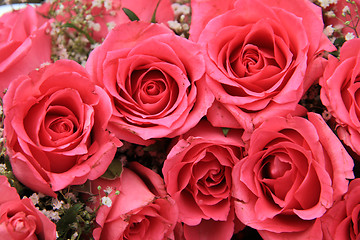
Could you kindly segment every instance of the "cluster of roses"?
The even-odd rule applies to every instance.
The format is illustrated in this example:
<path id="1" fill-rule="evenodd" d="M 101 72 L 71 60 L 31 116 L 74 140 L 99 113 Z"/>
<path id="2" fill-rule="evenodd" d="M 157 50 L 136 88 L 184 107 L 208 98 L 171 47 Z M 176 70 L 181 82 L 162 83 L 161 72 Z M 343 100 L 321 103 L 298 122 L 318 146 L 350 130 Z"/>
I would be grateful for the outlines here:
<path id="1" fill-rule="evenodd" d="M 354 161 L 339 139 L 343 141 L 350 152 L 360 155 L 360 109 L 359 105 L 360 39 L 348 40 L 341 49 L 340 60 L 330 55 L 328 61 L 322 53 L 337 50 L 323 32 L 324 27 L 321 9 L 309 0 L 212 0 L 202 1 L 192 0 L 192 20 L 189 39 L 178 36 L 164 24 L 141 21 L 126 22 L 115 17 L 118 25 L 108 33 L 103 33 L 105 38 L 101 45 L 91 52 L 85 67 L 71 60 L 62 59 L 39 68 L 40 64 L 51 60 L 51 41 L 48 32 L 51 21 L 38 14 L 36 8 L 28 7 L 23 10 L 7 14 L 0 18 L 0 82 L 2 89 L 9 87 L 3 98 L 5 119 L 4 132 L 13 172 L 19 181 L 34 191 L 56 198 L 56 192 L 71 185 L 80 185 L 90 180 L 96 195 L 98 187 L 115 189 L 107 194 L 101 192 L 97 200 L 106 195 L 112 203 L 103 205 L 98 209 L 93 235 L 94 239 L 229 239 L 246 226 L 256 229 L 264 239 L 357 239 L 360 202 L 356 192 L 360 190 L 359 180 L 348 181 L 355 177 L 353 171 Z M 16 238 L 33 235 L 43 239 L 55 238 L 55 227 L 25 200 L 21 200 L 1 177 L 1 187 L 11 194 L 0 197 L 0 232 Z M 163 138 L 172 138 L 172 144 L 162 169 L 163 179 L 156 173 L 134 161 L 126 165 L 120 177 L 112 180 L 100 178 L 112 161 L 123 141 L 143 145 L 150 145 Z M 312 84 L 319 81 L 321 88 L 321 100 L 337 123 L 337 137 L 318 113 L 308 112 L 298 103 Z M 122 6 L 132 10 L 143 20 L 149 20 L 158 1 L 142 1 L 136 4 L 121 0 Z M 173 17 L 170 1 L 160 1 L 157 16 L 169 16 L 160 21 L 165 22 Z"/>

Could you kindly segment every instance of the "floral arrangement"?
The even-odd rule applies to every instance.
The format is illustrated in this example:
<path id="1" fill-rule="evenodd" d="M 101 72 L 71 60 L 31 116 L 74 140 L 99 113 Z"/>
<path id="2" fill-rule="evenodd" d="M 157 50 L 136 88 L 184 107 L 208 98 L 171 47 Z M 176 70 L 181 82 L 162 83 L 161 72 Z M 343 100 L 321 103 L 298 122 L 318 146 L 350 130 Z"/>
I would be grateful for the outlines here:
<path id="1" fill-rule="evenodd" d="M 49 0 L 5 13 L 0 18 L 0 85 L 2 102 L 0 184 L 0 239 L 94 239 L 98 240 L 129 239 L 275 239 L 358 239 L 360 214 L 359 182 L 360 140 L 360 65 L 359 14 L 360 0 L 191 0 Z"/>

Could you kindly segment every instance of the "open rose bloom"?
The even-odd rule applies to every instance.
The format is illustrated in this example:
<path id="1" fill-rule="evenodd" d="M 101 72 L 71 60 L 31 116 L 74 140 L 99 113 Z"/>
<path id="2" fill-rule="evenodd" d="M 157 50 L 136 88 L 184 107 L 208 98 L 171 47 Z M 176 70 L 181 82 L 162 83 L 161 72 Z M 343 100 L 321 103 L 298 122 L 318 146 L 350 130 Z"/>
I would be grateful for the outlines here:
<path id="1" fill-rule="evenodd" d="M 321 219 L 324 235 L 324 239 L 327 240 L 337 239 L 340 240 L 354 240 L 359 239 L 360 233 L 359 225 L 360 217 L 360 179 L 356 179 L 350 182 L 348 191 L 341 200 L 337 201 L 334 205 Z"/>
<path id="2" fill-rule="evenodd" d="M 4 176 L 0 176 L 0 235 L 1 239 L 22 240 L 27 239 L 52 240 L 56 240 L 56 226 L 42 213 L 34 206 L 30 199 L 21 199 L 17 193 L 15 188 L 11 187 L 10 186 L 6 177 Z"/>
<path id="3" fill-rule="evenodd" d="M 298 111 L 298 102 L 309 87 L 322 73 L 322 67 L 325 60 L 319 55 L 325 50 L 331 51 L 335 49 L 330 42 L 322 32 L 323 26 L 321 9 L 307 0 L 290 1 L 286 0 L 275 1 L 269 0 L 262 1 L 254 0 L 239 0 L 233 3 L 225 0 L 231 10 L 223 9 L 213 13 L 220 14 L 214 16 L 204 27 L 199 36 L 198 42 L 201 46 L 205 58 L 207 75 L 206 82 L 215 96 L 215 102 L 208 112 L 207 117 L 212 124 L 220 127 L 243 128 L 249 133 L 268 117 L 280 115 L 285 116 L 289 113 Z M 194 1 L 199 2 L 206 6 L 211 5 L 213 1 Z M 192 26 L 199 28 L 202 22 L 195 22 Z"/>
<path id="4" fill-rule="evenodd" d="M 28 6 L 26 8 L 5 14 L 0 17 L 0 91 L 3 92 L 8 87 L 9 83 L 22 74 L 27 74 L 34 69 L 38 67 L 43 63 L 51 61 L 51 38 L 48 33 L 50 26 L 50 21 L 38 13 L 34 7 Z"/>
<path id="5" fill-rule="evenodd" d="M 90 81 L 87 73 L 84 68 L 75 62 L 68 60 L 59 60 L 53 64 L 34 71 L 27 75 L 22 76 L 12 82 L 4 98 L 5 128 L 6 145 L 13 171 L 17 178 L 24 184 L 33 190 L 52 196 L 56 196 L 54 192 L 62 189 L 70 185 L 82 184 L 88 179 L 95 179 L 103 174 L 111 162 L 120 143 L 116 138 L 108 133 L 105 129 L 111 114 L 110 101 L 106 93 Z"/>
<path id="6" fill-rule="evenodd" d="M 240 221 L 258 230 L 264 239 L 322 239 L 321 225 L 319 218 L 347 191 L 348 179 L 353 178 L 353 161 L 347 153 L 341 143 L 326 124 L 319 114 L 309 113 L 308 119 L 297 117 L 276 117 L 266 120 L 251 136 L 248 156 L 235 165 L 232 175 L 233 179 L 233 188 L 232 193 L 235 198 L 235 211 Z"/>
<path id="7" fill-rule="evenodd" d="M 154 172 L 135 162 L 134 162 L 124 169 L 120 177 L 113 180 L 109 180 L 100 178 L 91 182 L 92 186 L 92 193 L 99 193 L 98 186 L 104 189 L 109 188 L 113 191 L 107 196 L 111 200 L 110 204 L 101 206 L 97 213 L 96 222 L 98 226 L 94 230 L 93 235 L 96 240 L 125 239 L 174 239 L 174 230 L 178 217 L 178 210 L 174 201 L 167 194 L 165 190 L 164 183 L 160 176 Z M 102 190 L 99 196 L 103 198 L 105 195 Z"/>
<path id="8" fill-rule="evenodd" d="M 329 56 L 329 62 L 320 81 L 321 88 L 321 101 L 327 108 L 338 124 L 337 131 L 339 138 L 344 141 L 344 143 L 351 147 L 351 149 L 359 155 L 360 153 L 360 117 L 359 108 L 360 98 L 358 93 L 360 81 L 360 39 L 353 39 L 344 43 L 341 49 L 340 56 L 340 60 L 332 56 Z"/>
<path id="9" fill-rule="evenodd" d="M 213 100 L 213 96 L 207 88 L 204 77 L 205 69 L 205 64 L 198 45 L 184 38 L 177 36 L 170 30 L 163 25 L 140 22 L 132 22 L 120 25 L 111 31 L 101 46 L 95 49 L 89 57 L 86 67 L 95 83 L 104 88 L 111 98 L 113 111 L 108 127 L 118 138 L 131 142 L 141 144 L 150 144 L 152 139 L 166 137 L 174 137 L 184 133 L 196 125 L 205 114 Z"/>
<path id="10" fill-rule="evenodd" d="M 244 144 L 241 139 L 242 135 L 242 131 L 236 130 L 231 130 L 226 138 L 220 128 L 214 128 L 207 122 L 203 121 L 193 129 L 179 139 L 173 147 L 167 157 L 164 164 L 163 171 L 164 178 L 168 192 L 176 202 L 179 208 L 179 220 L 185 224 L 184 229 L 186 239 L 196 239 L 200 236 L 210 239 L 220 239 L 218 238 L 230 239 L 234 231 L 234 224 L 233 203 L 231 195 L 232 183 L 231 173 L 233 167 L 243 156 Z M 216 234 L 210 231 L 204 231 L 209 228 L 213 229 Z"/>

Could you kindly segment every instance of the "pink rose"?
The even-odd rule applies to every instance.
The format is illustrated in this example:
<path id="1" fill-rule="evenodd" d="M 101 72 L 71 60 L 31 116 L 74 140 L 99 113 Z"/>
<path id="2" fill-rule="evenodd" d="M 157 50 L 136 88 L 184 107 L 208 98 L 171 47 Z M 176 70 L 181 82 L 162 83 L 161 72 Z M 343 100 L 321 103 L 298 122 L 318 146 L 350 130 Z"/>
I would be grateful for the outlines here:
<path id="1" fill-rule="evenodd" d="M 359 67 L 360 62 L 359 58 L 360 54 L 360 39 L 353 39 L 346 42 L 341 49 L 340 56 L 340 61 L 336 58 L 330 55 L 329 60 L 323 75 L 319 82 L 322 87 L 320 96 L 322 102 L 327 108 L 338 124 L 337 131 L 339 138 L 344 141 L 345 144 L 351 147 L 353 151 L 360 155 L 360 114 L 358 110 L 360 101 L 360 98 L 358 93 L 360 81 L 360 71 Z"/>
<path id="2" fill-rule="evenodd" d="M 1 239 L 21 240 L 28 239 L 38 239 L 45 240 L 56 239 L 56 225 L 52 222 L 34 206 L 30 199 L 21 199 L 17 193 L 15 188 L 11 187 L 10 186 L 5 176 L 0 176 L 0 233 Z"/>
<path id="3" fill-rule="evenodd" d="M 213 99 L 206 86 L 204 77 L 205 67 L 198 45 L 184 38 L 177 36 L 163 25 L 140 22 L 132 22 L 120 25 L 111 31 L 101 46 L 95 49 L 90 55 L 86 67 L 95 83 L 103 87 L 111 97 L 113 109 L 113 114 L 107 127 L 119 138 L 131 142 L 141 144 L 149 144 L 154 138 L 174 137 L 183 133 L 194 127 L 205 114 Z"/>
<path id="4" fill-rule="evenodd" d="M 184 232 L 186 236 L 193 236 L 188 239 L 196 239 L 196 235 L 203 234 L 202 231 L 210 226 L 215 231 L 207 231 L 211 234 L 205 239 L 230 239 L 234 231 L 234 216 L 231 212 L 233 211 L 231 193 L 232 184 L 231 173 L 233 167 L 243 156 L 243 150 L 244 144 L 241 139 L 242 131 L 231 129 L 226 137 L 220 128 L 214 128 L 207 122 L 200 122 L 198 125 L 185 135 L 180 138 L 172 148 L 164 163 L 163 170 L 164 179 L 168 192 L 178 205 L 179 209 L 179 220 L 185 223 Z"/>
<path id="5" fill-rule="evenodd" d="M 353 178 L 353 161 L 335 135 L 319 114 L 308 113 L 308 120 L 300 117 L 276 117 L 268 119 L 254 131 L 251 137 L 248 152 L 248 156 L 235 165 L 232 173 L 233 181 L 232 195 L 235 199 L 235 212 L 240 221 L 249 226 L 258 230 L 264 239 L 322 239 L 321 226 L 319 219 L 332 205 L 334 201 L 338 199 L 347 191 L 348 179 Z"/>
<path id="6" fill-rule="evenodd" d="M 321 219 L 323 226 L 324 240 L 354 240 L 359 239 L 360 234 L 359 230 L 360 210 L 360 180 L 358 178 L 350 182 L 348 191 L 342 199 L 334 204 L 334 205 Z"/>
<path id="7" fill-rule="evenodd" d="M 54 192 L 62 189 L 70 185 L 82 184 L 88 179 L 96 179 L 104 173 L 114 157 L 117 147 L 122 144 L 105 130 L 112 111 L 109 98 L 103 90 L 91 82 L 87 73 L 82 66 L 73 61 L 67 60 L 59 60 L 53 64 L 32 72 L 28 76 L 23 75 L 12 82 L 4 98 L 5 127 L 4 131 L 7 149 L 13 171 L 18 180 L 36 192 L 38 191 L 51 196 L 57 196 Z"/>
<path id="8" fill-rule="evenodd" d="M 101 43 L 108 33 L 109 29 L 108 23 L 116 25 L 128 22 L 131 20 L 129 18 L 122 9 L 127 8 L 136 14 L 139 18 L 141 20 L 145 22 L 150 22 L 159 0 L 143 0 L 139 1 L 129 0 L 105 1 L 107 2 L 98 6 L 93 0 L 82 0 L 84 6 L 91 11 L 91 15 L 94 16 L 94 23 L 100 24 L 100 29 L 90 29 L 91 33 L 89 34 L 97 41 Z M 167 21 L 174 19 L 174 13 L 171 7 L 171 0 L 161 0 L 156 12 L 156 22 L 167 24 Z M 46 15 L 48 15 L 49 10 L 59 10 L 60 8 L 59 2 L 54 2 L 54 4 L 46 3 L 42 4 L 39 8 L 39 11 Z M 66 14 L 64 15 L 56 15 L 56 21 L 66 22 L 71 16 Z M 65 8 L 69 7 L 69 10 L 74 5 L 74 1 L 66 1 L 60 3 L 65 6 Z M 73 12 L 72 14 L 77 14 Z"/>
<path id="9" fill-rule="evenodd" d="M 38 67 L 43 63 L 51 61 L 51 38 L 47 31 L 49 27 L 49 20 L 43 17 L 31 6 L 27 6 L 26 8 L 8 13 L 7 13 L 0 17 L 0 87 L 0 91 L 3 92 L 14 79 L 23 74 L 27 74 L 34 69 Z"/>
<path id="10" fill-rule="evenodd" d="M 107 197 L 111 199 L 111 204 L 101 206 L 97 213 L 96 222 L 98 225 L 93 232 L 94 240 L 123 239 L 173 239 L 174 230 L 178 217 L 178 210 L 174 202 L 166 193 L 163 181 L 159 175 L 136 162 L 129 163 L 129 168 L 124 168 L 120 177 L 113 180 L 99 179 L 92 181 L 92 192 L 96 194 L 99 192 L 98 186 L 105 190 L 111 188 L 111 192 Z M 105 197 L 104 191 L 100 190 L 101 198 Z M 91 205 L 96 207 L 96 203 Z"/>
<path id="11" fill-rule="evenodd" d="M 237 0 L 233 9 L 211 19 L 201 33 L 198 41 L 202 46 L 204 56 L 207 67 L 207 82 L 214 95 L 216 100 L 207 115 L 208 119 L 214 126 L 236 128 L 243 128 L 249 133 L 264 120 L 272 116 L 285 116 L 293 111 L 297 111 L 298 103 L 304 93 L 322 73 L 322 66 L 325 60 L 318 55 L 325 50 L 334 50 L 333 46 L 323 33 L 323 24 L 321 14 L 321 9 L 307 0 L 292 1 L 284 0 L 275 1 L 271 0 Z"/>

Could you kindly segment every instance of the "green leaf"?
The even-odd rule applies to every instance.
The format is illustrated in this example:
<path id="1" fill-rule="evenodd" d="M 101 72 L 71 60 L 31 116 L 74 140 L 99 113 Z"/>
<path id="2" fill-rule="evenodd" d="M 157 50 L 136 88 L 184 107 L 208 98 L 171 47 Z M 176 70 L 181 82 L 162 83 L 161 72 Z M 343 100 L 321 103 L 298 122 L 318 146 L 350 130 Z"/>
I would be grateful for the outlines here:
<path id="1" fill-rule="evenodd" d="M 127 16 L 131 21 L 138 21 L 140 20 L 136 14 L 129 9 L 127 8 L 122 8 L 122 9 Z"/>
<path id="2" fill-rule="evenodd" d="M 91 44 L 95 44 L 97 42 L 89 35 L 90 34 L 86 32 L 81 29 L 72 23 L 68 22 L 64 24 L 63 23 L 62 27 L 71 28 L 75 29 L 76 30 L 80 33 L 84 35 L 88 40 Z"/>
<path id="3" fill-rule="evenodd" d="M 157 4 L 154 11 L 151 19 L 151 23 L 156 23 L 156 15 L 158 7 L 161 1 L 162 0 L 159 0 L 157 3 Z"/>
<path id="4" fill-rule="evenodd" d="M 226 137 L 230 129 L 228 128 L 222 128 L 223 133 L 225 137 Z"/>
<path id="5" fill-rule="evenodd" d="M 114 159 L 106 171 L 101 177 L 104 178 L 111 180 L 112 180 L 120 176 L 122 172 L 123 168 L 121 161 L 117 159 Z"/>
<path id="6" fill-rule="evenodd" d="M 56 223 L 56 228 L 60 237 L 66 235 L 70 228 L 69 226 L 73 223 L 77 221 L 77 215 L 79 215 L 79 213 L 82 207 L 83 207 L 83 203 L 76 203 L 76 204 L 72 206 L 64 212 L 64 215 L 60 217 L 62 218 Z"/>

